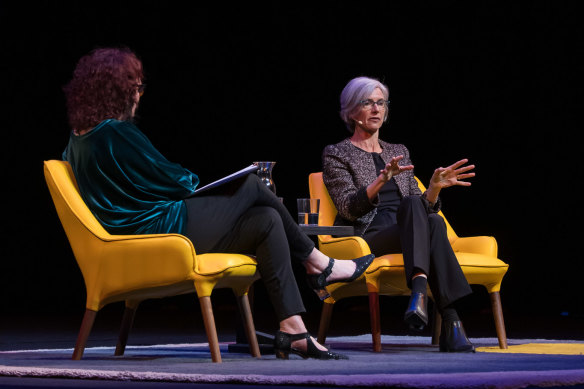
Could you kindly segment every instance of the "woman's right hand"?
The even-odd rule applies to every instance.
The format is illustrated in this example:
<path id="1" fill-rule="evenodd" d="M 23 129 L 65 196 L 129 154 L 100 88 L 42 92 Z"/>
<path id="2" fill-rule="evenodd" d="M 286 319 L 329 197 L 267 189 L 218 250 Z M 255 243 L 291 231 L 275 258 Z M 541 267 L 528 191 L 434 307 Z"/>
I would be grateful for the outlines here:
<path id="1" fill-rule="evenodd" d="M 370 184 L 367 188 L 367 194 L 369 199 L 373 201 L 383 186 L 388 181 L 393 177 L 405 171 L 411 170 L 415 167 L 412 165 L 399 166 L 399 161 L 403 159 L 403 155 L 402 155 L 392 158 L 390 162 L 386 164 L 385 168 L 381 170 L 379 175 L 375 181 Z"/>
<path id="2" fill-rule="evenodd" d="M 382 180 L 384 183 L 390 180 L 394 176 L 398 175 L 405 171 L 411 170 L 415 167 L 412 165 L 399 166 L 399 161 L 403 159 L 403 155 L 402 155 L 392 158 L 390 162 L 386 164 L 385 168 L 381 170 L 378 178 Z"/>

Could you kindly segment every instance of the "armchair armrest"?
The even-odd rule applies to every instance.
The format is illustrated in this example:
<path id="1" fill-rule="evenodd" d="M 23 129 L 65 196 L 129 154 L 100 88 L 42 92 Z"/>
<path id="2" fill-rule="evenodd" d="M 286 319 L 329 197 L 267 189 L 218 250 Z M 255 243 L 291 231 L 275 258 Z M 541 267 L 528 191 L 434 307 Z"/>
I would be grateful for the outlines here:
<path id="1" fill-rule="evenodd" d="M 329 235 L 320 235 L 318 238 L 320 251 L 326 255 L 338 259 L 354 259 L 371 253 L 370 249 L 366 242 L 360 237 L 354 236 L 334 238 Z"/>
<path id="2" fill-rule="evenodd" d="M 190 241 L 186 238 L 177 234 L 155 235 L 109 236 L 108 242 L 103 242 L 99 249 L 83 261 L 78 261 L 84 276 L 87 292 L 87 307 L 93 309 L 99 308 L 99 303 L 104 301 L 111 297 L 139 289 L 160 287 L 186 281 L 194 278 L 194 266 L 195 254 Z M 92 271 L 84 271 L 86 267 L 91 267 Z"/>
<path id="3" fill-rule="evenodd" d="M 455 252 L 463 252 L 480 254 L 497 258 L 498 252 L 498 247 L 497 242 L 495 238 L 491 236 L 476 236 L 472 237 L 460 237 L 454 240 L 452 247 Z"/>

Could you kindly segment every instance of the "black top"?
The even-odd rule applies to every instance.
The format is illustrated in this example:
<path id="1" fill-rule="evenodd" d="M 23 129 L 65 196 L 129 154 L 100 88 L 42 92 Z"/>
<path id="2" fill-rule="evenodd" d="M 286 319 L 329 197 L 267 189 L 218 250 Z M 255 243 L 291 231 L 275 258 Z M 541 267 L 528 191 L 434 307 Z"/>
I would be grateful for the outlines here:
<path id="1" fill-rule="evenodd" d="M 377 208 L 377 213 L 366 231 L 368 232 L 379 229 L 381 227 L 387 227 L 397 223 L 396 218 L 397 211 L 401 202 L 401 195 L 398 187 L 393 177 L 389 181 L 384 184 L 379 193 L 379 204 Z M 379 153 L 371 153 L 376 167 L 377 171 L 384 169 L 386 164 L 381 157 Z"/>

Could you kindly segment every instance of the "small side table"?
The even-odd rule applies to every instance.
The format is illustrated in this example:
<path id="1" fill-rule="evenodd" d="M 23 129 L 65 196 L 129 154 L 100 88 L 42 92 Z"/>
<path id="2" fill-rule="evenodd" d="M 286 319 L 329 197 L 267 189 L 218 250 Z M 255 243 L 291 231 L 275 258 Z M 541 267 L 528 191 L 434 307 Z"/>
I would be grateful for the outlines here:
<path id="1" fill-rule="evenodd" d="M 308 225 L 299 225 L 300 229 L 307 235 L 324 235 L 347 236 L 354 236 L 354 226 L 330 226 Z"/>

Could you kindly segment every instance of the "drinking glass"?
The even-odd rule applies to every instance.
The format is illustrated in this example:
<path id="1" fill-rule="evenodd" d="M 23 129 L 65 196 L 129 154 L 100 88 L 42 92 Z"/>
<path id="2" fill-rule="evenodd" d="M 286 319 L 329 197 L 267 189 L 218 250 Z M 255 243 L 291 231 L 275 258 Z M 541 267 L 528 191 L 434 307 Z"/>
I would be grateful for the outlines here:
<path id="1" fill-rule="evenodd" d="M 298 211 L 298 224 L 303 225 L 318 225 L 320 199 L 300 198 L 302 199 L 297 199 Z"/>

